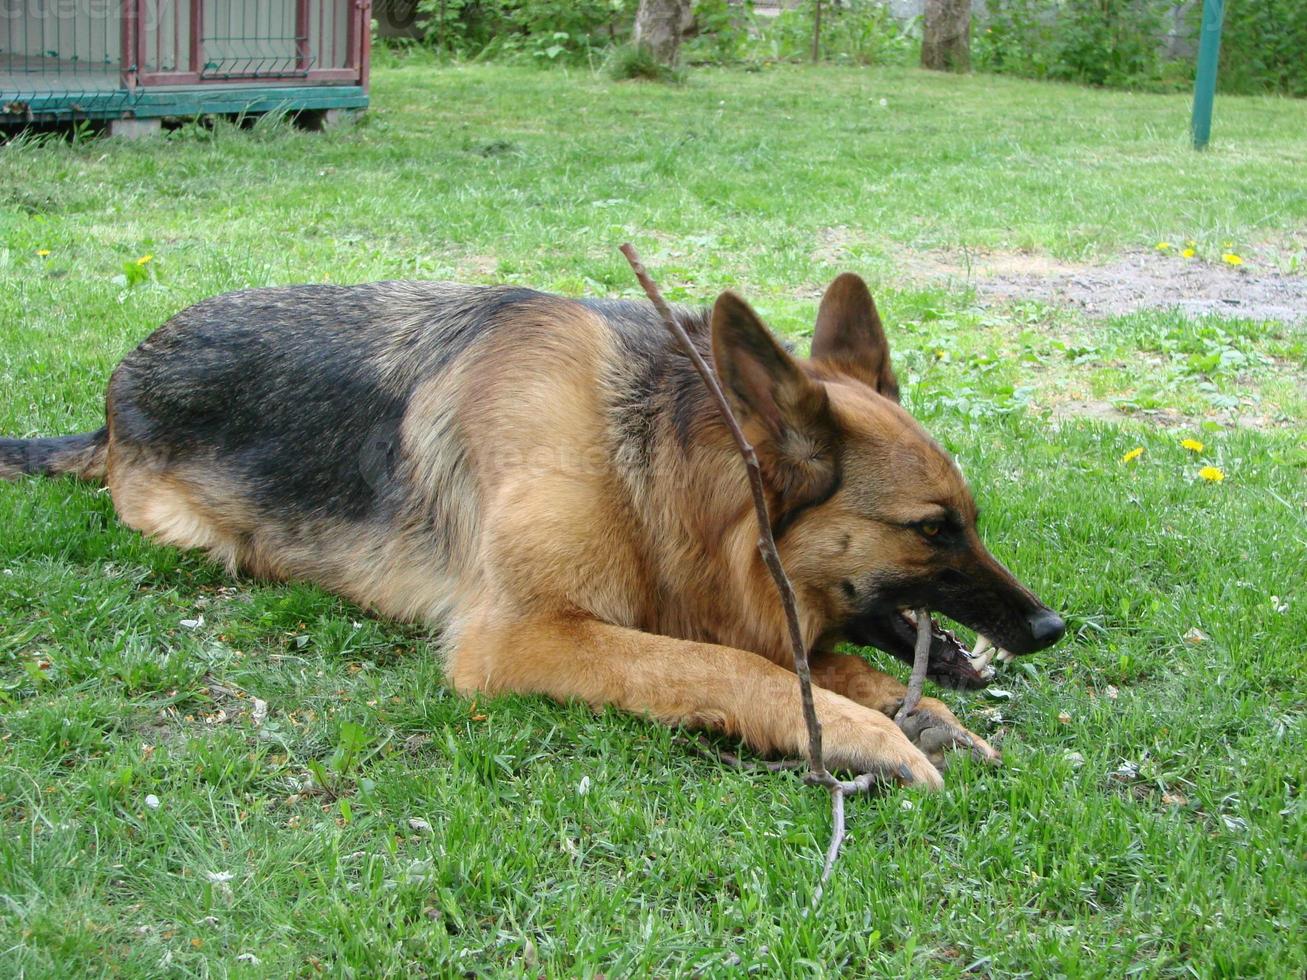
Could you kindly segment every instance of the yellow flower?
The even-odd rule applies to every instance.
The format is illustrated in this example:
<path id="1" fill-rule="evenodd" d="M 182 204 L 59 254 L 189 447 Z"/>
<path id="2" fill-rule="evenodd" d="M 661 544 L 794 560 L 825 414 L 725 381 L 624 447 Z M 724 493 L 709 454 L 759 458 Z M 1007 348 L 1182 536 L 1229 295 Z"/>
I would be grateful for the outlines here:
<path id="1" fill-rule="evenodd" d="M 1217 467 L 1208 465 L 1202 468 L 1198 471 L 1198 475 L 1205 481 L 1218 483 L 1223 481 L 1225 477 L 1224 471 Z"/>
<path id="2" fill-rule="evenodd" d="M 41 257 L 48 257 L 52 252 L 48 249 L 38 249 L 35 254 Z"/>
<path id="3" fill-rule="evenodd" d="M 1144 447 L 1139 446 L 1130 450 L 1123 455 L 1121 459 L 1121 463 L 1129 463 L 1140 457 L 1144 451 Z"/>
<path id="4" fill-rule="evenodd" d="M 1166 251 L 1172 248 L 1171 243 L 1163 241 L 1156 244 L 1156 249 L 1162 251 Z"/>
<path id="5" fill-rule="evenodd" d="M 1243 264 L 1243 260 L 1238 254 L 1227 252 L 1222 255 L 1223 261 L 1232 266 L 1238 266 Z"/>
<path id="6" fill-rule="evenodd" d="M 1181 441 L 1181 446 L 1184 448 L 1196 453 L 1198 452 L 1202 452 L 1204 448 L 1204 444 L 1200 441 L 1191 438 L 1187 438 Z"/>
<path id="7" fill-rule="evenodd" d="M 146 254 L 136 259 L 136 265 L 143 266 L 151 262 L 153 258 L 153 254 Z"/>
<path id="8" fill-rule="evenodd" d="M 1187 259 L 1195 258 L 1196 253 L 1195 249 L 1192 247 L 1188 247 L 1181 252 L 1182 256 Z"/>

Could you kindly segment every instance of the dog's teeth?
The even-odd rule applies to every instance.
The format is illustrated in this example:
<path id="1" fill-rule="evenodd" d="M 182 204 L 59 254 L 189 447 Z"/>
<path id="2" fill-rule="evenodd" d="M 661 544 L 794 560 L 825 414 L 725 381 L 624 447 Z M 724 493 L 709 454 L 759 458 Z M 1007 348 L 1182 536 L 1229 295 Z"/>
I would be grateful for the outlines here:
<path id="1" fill-rule="evenodd" d="M 1015 655 L 1005 649 L 999 649 L 997 656 L 998 662 L 1003 663 L 1009 662 L 1015 659 Z"/>
<path id="2" fill-rule="evenodd" d="M 911 623 L 915 626 L 917 623 L 917 616 L 915 610 L 908 609 L 900 610 L 901 614 Z"/>
<path id="3" fill-rule="evenodd" d="M 982 634 L 978 634 L 974 647 L 969 656 L 973 667 L 983 673 L 987 668 L 992 672 L 990 665 L 996 651 L 992 641 Z"/>
<path id="4" fill-rule="evenodd" d="M 988 681 L 995 677 L 997 672 L 994 666 L 988 662 L 976 668 L 982 680 Z"/>

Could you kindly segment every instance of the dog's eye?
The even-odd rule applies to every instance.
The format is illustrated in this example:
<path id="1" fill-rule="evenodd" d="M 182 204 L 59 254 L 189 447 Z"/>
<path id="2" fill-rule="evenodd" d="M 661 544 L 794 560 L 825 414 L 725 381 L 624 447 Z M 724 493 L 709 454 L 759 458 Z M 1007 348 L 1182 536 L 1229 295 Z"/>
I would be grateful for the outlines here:
<path id="1" fill-rule="evenodd" d="M 942 529 L 940 524 L 927 522 L 917 526 L 920 533 L 929 538 L 933 538 L 939 535 Z"/>

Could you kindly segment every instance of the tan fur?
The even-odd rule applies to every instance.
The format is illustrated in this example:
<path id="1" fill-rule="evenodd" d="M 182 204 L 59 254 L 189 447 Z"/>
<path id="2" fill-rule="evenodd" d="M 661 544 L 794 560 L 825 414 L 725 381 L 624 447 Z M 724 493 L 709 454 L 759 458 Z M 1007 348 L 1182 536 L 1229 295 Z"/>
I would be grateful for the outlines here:
<path id="1" fill-rule="evenodd" d="M 488 594 L 476 605 L 451 652 L 450 675 L 463 692 L 532 692 L 619 706 L 670 723 L 714 728 L 742 738 L 759 750 L 803 754 L 807 747 L 781 608 L 756 548 L 757 530 L 743 466 L 724 432 L 683 463 L 659 468 L 651 485 L 615 486 L 612 471 L 584 461 L 605 459 L 597 404 L 598 372 L 610 356 L 601 327 L 582 316 L 570 324 L 550 323 L 551 337 L 566 336 L 567 370 L 538 377 L 508 349 L 486 362 L 487 371 L 468 385 L 478 397 L 467 428 L 469 444 L 481 447 L 478 470 L 498 477 L 483 486 L 485 536 L 479 562 L 488 572 Z M 939 785 L 938 772 L 887 716 L 902 699 L 903 685 L 852 656 L 833 669 L 830 655 L 823 662 L 818 698 L 832 765 L 904 767 L 930 788 Z M 858 524 L 831 504 L 806 519 L 813 532 L 787 537 L 782 554 L 798 582 L 822 577 L 839 537 Z M 847 413 L 879 416 L 867 437 L 881 440 L 919 437 L 902 416 L 850 384 L 839 400 Z M 803 605 L 804 634 L 814 643 L 830 611 L 813 601 Z M 960 728 L 943 704 L 930 698 L 925 707 Z M 491 455 L 529 461 L 521 468 L 492 465 Z M 550 446 L 550 453 L 531 455 L 537 446 Z"/>

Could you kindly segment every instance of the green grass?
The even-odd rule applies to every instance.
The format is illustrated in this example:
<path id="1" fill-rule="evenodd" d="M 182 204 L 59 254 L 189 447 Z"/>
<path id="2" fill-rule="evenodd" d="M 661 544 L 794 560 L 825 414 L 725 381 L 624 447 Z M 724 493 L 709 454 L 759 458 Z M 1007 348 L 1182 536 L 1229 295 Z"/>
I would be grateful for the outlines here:
<path id="1" fill-rule="evenodd" d="M 983 308 L 972 293 L 908 280 L 910 259 L 931 250 L 1021 250 L 1089 263 L 1160 241 L 1195 241 L 1209 257 L 1230 242 L 1263 264 L 1301 270 L 1307 255 L 1307 103 L 1223 97 L 1212 150 L 1197 156 L 1186 145 L 1187 100 L 894 70 L 694 71 L 682 87 L 617 84 L 592 74 L 414 64 L 377 71 L 374 108 L 358 128 L 311 136 L 270 121 L 251 130 L 186 128 L 157 143 L 9 143 L 0 162 L 0 432 L 52 434 L 97 426 L 111 366 L 171 312 L 221 290 L 273 283 L 415 277 L 517 282 L 575 294 L 636 295 L 617 244 L 632 239 L 671 296 L 706 301 L 724 286 L 743 290 L 780 330 L 802 339 L 824 281 L 843 267 L 865 272 L 883 305 L 910 406 L 960 458 L 981 502 L 989 544 L 1072 624 L 1068 641 L 1009 670 L 1001 684 L 1013 697 L 943 695 L 976 731 L 1001 734 L 1007 767 L 987 772 L 959 762 L 936 797 L 899 792 L 850 804 L 850 839 L 819 916 L 803 916 L 828 834 L 827 800 L 794 777 L 724 770 L 651 723 L 525 697 L 473 705 L 447 691 L 425 632 L 378 621 L 314 588 L 232 580 L 201 558 L 155 547 L 117 524 L 105 494 L 66 482 L 0 484 L 0 975 L 407 975 L 421 963 L 432 973 L 608 974 L 958 974 L 970 966 L 994 975 L 1303 975 L 1307 880 L 1304 467 L 1303 328 L 1149 312 L 1100 321 L 1032 303 Z M 1166 411 L 1167 426 L 1049 418 L 1046 407 L 1067 394 Z M 1269 419 L 1259 430 L 1227 424 L 1234 413 Z M 1225 470 L 1220 485 L 1195 478 L 1203 463 Z"/>

